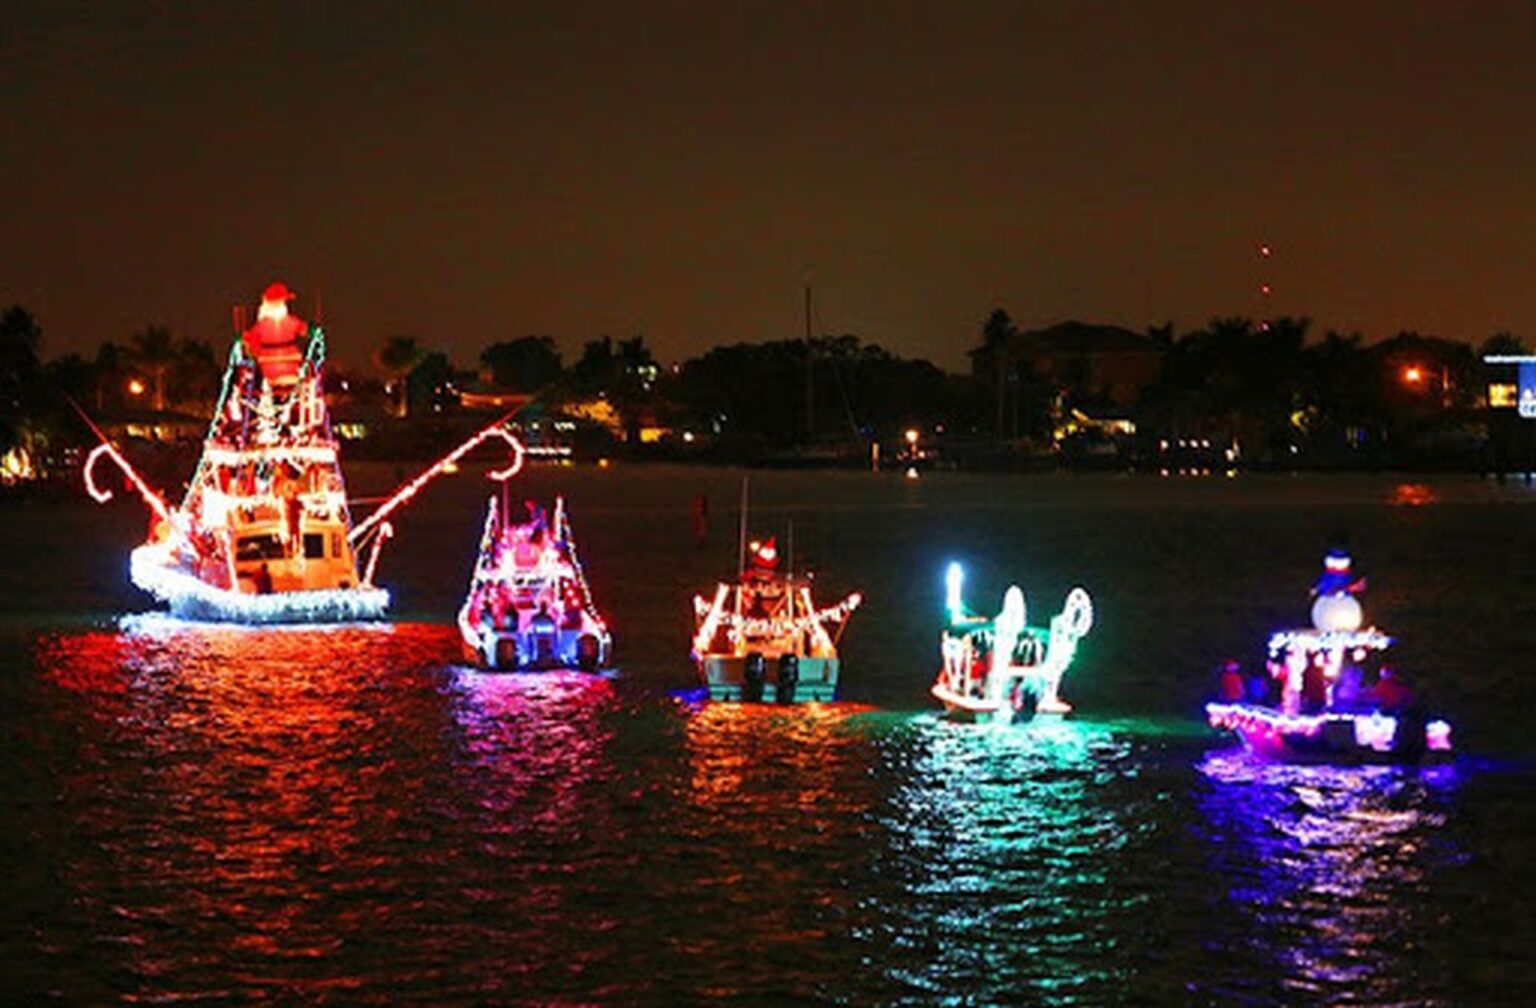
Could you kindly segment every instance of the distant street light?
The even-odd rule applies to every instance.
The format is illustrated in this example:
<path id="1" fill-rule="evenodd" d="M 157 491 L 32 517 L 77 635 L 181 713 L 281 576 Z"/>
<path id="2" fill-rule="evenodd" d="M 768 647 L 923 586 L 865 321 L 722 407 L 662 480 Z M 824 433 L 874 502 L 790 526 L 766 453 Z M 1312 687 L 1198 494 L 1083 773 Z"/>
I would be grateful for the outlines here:
<path id="1" fill-rule="evenodd" d="M 1417 366 L 1409 366 L 1404 368 L 1402 375 L 1404 381 L 1410 384 L 1417 385 L 1423 380 L 1423 371 Z"/>
<path id="2" fill-rule="evenodd" d="M 146 386 L 141 380 L 135 378 L 128 381 L 127 390 L 132 396 L 140 396 L 145 392 Z"/>

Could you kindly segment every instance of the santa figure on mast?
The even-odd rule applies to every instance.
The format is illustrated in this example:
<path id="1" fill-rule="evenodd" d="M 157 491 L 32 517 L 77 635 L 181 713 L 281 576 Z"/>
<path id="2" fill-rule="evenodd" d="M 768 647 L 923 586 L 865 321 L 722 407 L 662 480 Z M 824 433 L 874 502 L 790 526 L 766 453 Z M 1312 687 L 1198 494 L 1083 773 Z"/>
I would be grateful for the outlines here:
<path id="1" fill-rule="evenodd" d="M 242 340 L 247 355 L 257 363 L 261 374 L 276 397 L 282 397 L 291 392 L 297 383 L 304 356 L 303 341 L 307 338 L 308 328 L 304 321 L 289 313 L 287 303 L 296 296 L 280 281 L 268 286 L 263 293 L 256 322 L 243 333 Z"/>

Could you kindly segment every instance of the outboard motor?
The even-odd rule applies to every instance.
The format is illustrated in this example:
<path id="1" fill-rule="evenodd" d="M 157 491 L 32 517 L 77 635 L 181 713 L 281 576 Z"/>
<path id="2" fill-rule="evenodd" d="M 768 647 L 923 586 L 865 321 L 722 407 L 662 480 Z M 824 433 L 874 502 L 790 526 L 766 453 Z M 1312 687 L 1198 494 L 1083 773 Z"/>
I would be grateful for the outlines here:
<path id="1" fill-rule="evenodd" d="M 792 653 L 786 653 L 780 657 L 778 662 L 776 684 L 776 700 L 780 703 L 794 703 L 799 680 L 798 656 Z"/>
<path id="2" fill-rule="evenodd" d="M 589 673 L 597 671 L 600 660 L 600 643 L 595 635 L 588 633 L 584 633 L 577 639 L 575 648 L 576 664 L 581 670 Z"/>
<path id="3" fill-rule="evenodd" d="M 533 653 L 531 664 L 537 667 L 550 667 L 557 662 L 557 649 L 556 630 L 553 619 L 546 614 L 541 613 L 533 617 L 530 627 Z"/>
<path id="4" fill-rule="evenodd" d="M 1423 757 L 1427 748 L 1426 729 L 1428 718 L 1423 710 L 1415 706 L 1411 705 L 1396 714 L 1396 726 L 1392 743 L 1392 751 L 1406 762 L 1417 761 Z"/>
<path id="5" fill-rule="evenodd" d="M 1032 720 L 1037 713 L 1041 697 L 1036 684 L 1016 681 L 1010 691 L 1008 698 L 1011 714 L 1008 720 L 1012 723 L 1022 723 Z"/>
<path id="6" fill-rule="evenodd" d="M 742 701 L 759 702 L 763 699 L 764 685 L 766 677 L 766 664 L 764 656 L 759 652 L 754 651 L 747 654 L 744 663 L 742 693 Z"/>

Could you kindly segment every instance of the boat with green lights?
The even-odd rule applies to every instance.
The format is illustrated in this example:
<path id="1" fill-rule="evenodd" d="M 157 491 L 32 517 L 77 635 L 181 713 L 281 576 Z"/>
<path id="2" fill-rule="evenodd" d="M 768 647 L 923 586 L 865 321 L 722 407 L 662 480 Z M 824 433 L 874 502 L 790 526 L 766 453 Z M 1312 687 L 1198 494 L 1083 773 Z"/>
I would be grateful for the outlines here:
<path id="1" fill-rule="evenodd" d="M 1000 612 L 992 619 L 972 613 L 963 603 L 964 568 L 955 562 L 946 571 L 946 622 L 940 638 L 941 666 L 930 693 L 943 704 L 949 716 L 962 721 L 1010 723 L 1039 715 L 1062 716 L 1073 708 L 1058 695 L 1061 678 L 1076 656 L 1078 643 L 1092 628 L 1094 608 L 1085 589 L 1076 586 L 1068 593 L 1063 609 L 1044 627 L 1028 625 L 1024 594 L 1016 584 L 1006 589 Z"/>

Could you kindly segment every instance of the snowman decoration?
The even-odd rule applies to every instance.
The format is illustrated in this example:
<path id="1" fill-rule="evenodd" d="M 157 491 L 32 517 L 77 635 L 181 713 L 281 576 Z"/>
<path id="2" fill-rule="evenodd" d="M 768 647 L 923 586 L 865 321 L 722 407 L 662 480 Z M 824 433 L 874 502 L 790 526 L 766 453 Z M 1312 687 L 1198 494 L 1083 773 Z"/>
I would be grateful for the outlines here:
<path id="1" fill-rule="evenodd" d="M 1363 610 L 1355 595 L 1364 590 L 1367 580 L 1363 577 L 1356 577 L 1351 571 L 1351 559 L 1347 551 L 1334 547 L 1324 557 L 1324 570 L 1312 589 L 1315 600 L 1312 607 L 1311 616 L 1314 627 L 1321 632 L 1352 632 L 1359 629 L 1363 621 Z"/>

